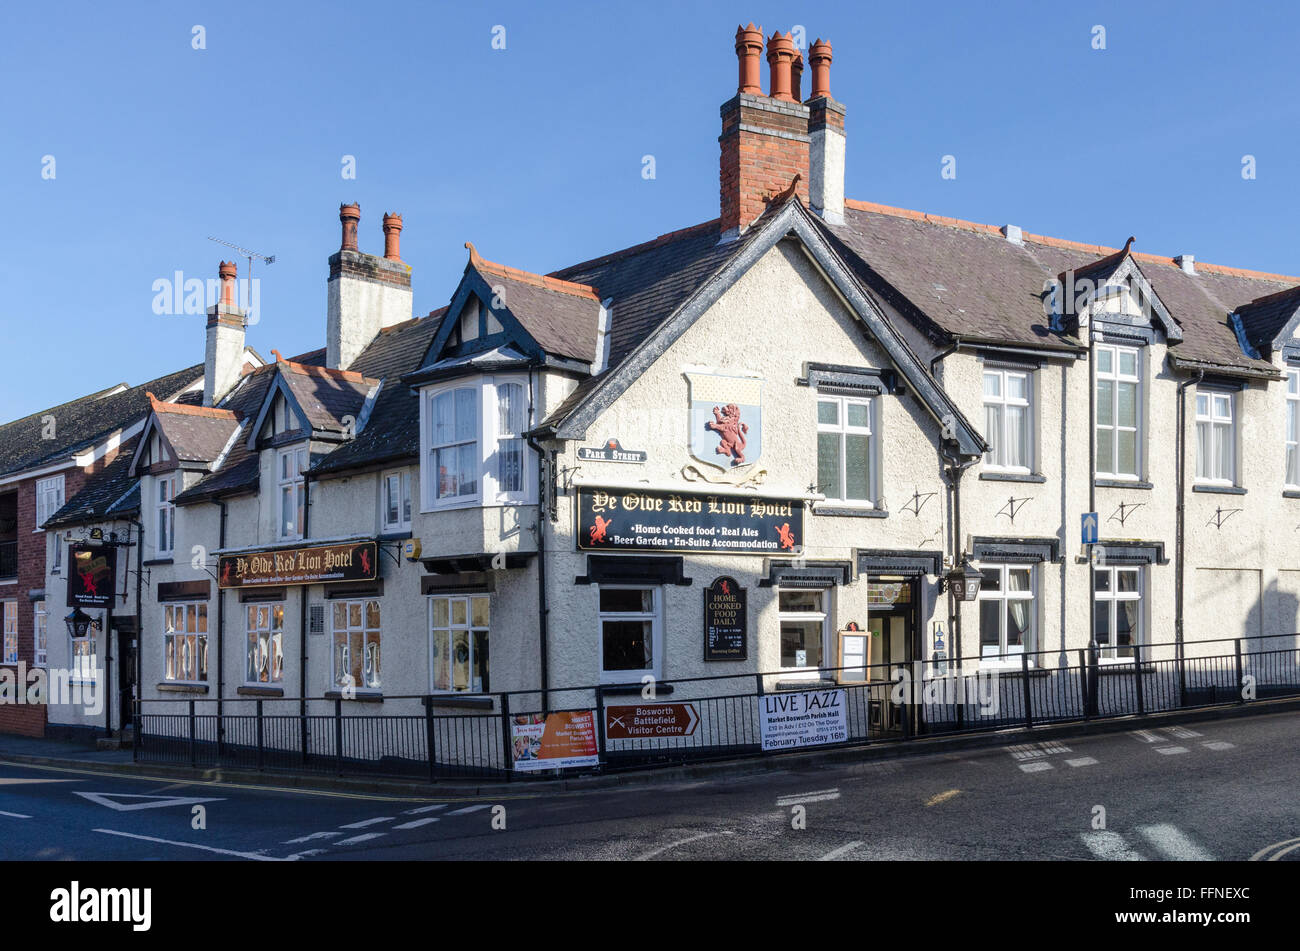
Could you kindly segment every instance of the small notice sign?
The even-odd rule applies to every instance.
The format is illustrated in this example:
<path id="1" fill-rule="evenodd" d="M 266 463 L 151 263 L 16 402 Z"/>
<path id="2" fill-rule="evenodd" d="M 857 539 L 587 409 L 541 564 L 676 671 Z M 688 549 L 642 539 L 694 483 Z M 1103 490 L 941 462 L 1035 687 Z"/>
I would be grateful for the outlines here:
<path id="1" fill-rule="evenodd" d="M 846 691 L 839 689 L 766 694 L 759 698 L 761 742 L 763 751 L 788 749 L 842 742 L 847 739 Z"/>
<path id="2" fill-rule="evenodd" d="M 747 659 L 747 594 L 745 589 L 741 588 L 733 577 L 723 576 L 718 578 L 704 590 L 704 661 L 739 661 Z"/>
<path id="3" fill-rule="evenodd" d="M 634 463 L 641 464 L 647 462 L 647 452 L 624 449 L 617 438 L 610 438 L 604 445 L 595 447 L 578 447 L 577 454 L 579 459 L 585 461 Z"/>

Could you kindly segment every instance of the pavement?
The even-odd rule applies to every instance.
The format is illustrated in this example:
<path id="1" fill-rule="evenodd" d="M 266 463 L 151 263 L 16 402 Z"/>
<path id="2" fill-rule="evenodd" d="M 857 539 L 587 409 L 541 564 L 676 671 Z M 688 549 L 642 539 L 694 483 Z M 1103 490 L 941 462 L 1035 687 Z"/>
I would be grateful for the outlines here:
<path id="1" fill-rule="evenodd" d="M 1072 737 L 1009 736 L 991 745 L 861 761 L 791 761 L 763 772 L 725 772 L 582 790 L 522 785 L 482 795 L 424 790 L 418 795 L 293 788 L 269 779 L 249 783 L 103 771 L 130 751 L 87 752 L 76 764 L 51 765 L 0 758 L 0 860 L 246 860 L 262 862 L 391 859 L 588 859 L 613 861 L 719 859 L 898 860 L 926 859 L 1185 860 L 1300 860 L 1300 753 L 1293 711 L 1237 718 L 1214 717 Z"/>

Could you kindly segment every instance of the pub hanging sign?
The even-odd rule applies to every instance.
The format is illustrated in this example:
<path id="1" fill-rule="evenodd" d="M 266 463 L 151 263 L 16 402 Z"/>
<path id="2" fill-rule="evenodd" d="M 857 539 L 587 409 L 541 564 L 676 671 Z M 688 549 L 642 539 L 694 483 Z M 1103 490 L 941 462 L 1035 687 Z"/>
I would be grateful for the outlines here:
<path id="1" fill-rule="evenodd" d="M 717 577 L 704 591 L 704 661 L 741 661 L 747 659 L 747 594 L 745 589 L 740 587 L 732 576 Z"/>
<path id="2" fill-rule="evenodd" d="M 72 569 L 68 578 L 67 593 L 67 607 L 105 608 L 113 605 L 116 570 L 115 560 L 116 548 L 108 546 L 79 544 L 71 544 L 69 548 L 69 562 Z"/>
<path id="3" fill-rule="evenodd" d="M 232 588 L 344 582 L 373 581 L 377 576 L 377 544 L 374 540 L 365 542 L 221 555 L 219 561 L 219 588 Z"/>
<path id="4" fill-rule="evenodd" d="M 580 486 L 577 490 L 578 510 L 577 544 L 580 551 L 601 551 L 764 554 L 802 553 L 804 503 L 798 499 L 625 489 L 606 489 Z"/>

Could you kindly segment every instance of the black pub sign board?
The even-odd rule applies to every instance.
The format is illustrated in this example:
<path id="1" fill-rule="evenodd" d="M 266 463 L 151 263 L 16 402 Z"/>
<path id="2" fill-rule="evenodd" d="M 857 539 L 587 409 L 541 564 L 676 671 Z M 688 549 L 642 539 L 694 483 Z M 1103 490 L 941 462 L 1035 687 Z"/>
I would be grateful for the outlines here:
<path id="1" fill-rule="evenodd" d="M 747 659 L 747 593 L 731 576 L 717 577 L 704 591 L 704 661 L 738 661 Z"/>
<path id="2" fill-rule="evenodd" d="M 771 554 L 796 553 L 803 551 L 804 505 L 800 499 L 578 486 L 577 549 L 593 551 Z"/>
<path id="3" fill-rule="evenodd" d="M 108 546 L 73 544 L 69 546 L 69 561 L 71 569 L 67 586 L 67 606 L 72 607 L 86 607 L 97 608 L 112 607 L 116 574 L 116 548 Z"/>

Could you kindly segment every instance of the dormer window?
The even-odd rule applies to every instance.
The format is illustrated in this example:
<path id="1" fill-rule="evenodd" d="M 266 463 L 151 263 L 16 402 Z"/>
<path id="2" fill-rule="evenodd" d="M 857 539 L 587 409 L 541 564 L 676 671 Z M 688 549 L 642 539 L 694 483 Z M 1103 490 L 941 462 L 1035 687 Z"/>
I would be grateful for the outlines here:
<path id="1" fill-rule="evenodd" d="M 484 504 L 525 503 L 535 498 L 529 452 L 523 435 L 530 425 L 530 400 L 526 377 L 486 377 L 452 382 L 425 392 L 423 428 L 422 509 L 428 511 L 480 502 Z"/>
<path id="2" fill-rule="evenodd" d="M 305 509 L 305 480 L 303 473 L 308 467 L 308 452 L 305 447 L 283 450 L 277 453 L 278 536 L 282 539 L 296 539 L 303 538 Z"/>

